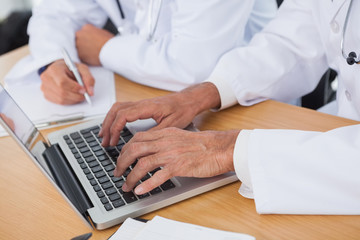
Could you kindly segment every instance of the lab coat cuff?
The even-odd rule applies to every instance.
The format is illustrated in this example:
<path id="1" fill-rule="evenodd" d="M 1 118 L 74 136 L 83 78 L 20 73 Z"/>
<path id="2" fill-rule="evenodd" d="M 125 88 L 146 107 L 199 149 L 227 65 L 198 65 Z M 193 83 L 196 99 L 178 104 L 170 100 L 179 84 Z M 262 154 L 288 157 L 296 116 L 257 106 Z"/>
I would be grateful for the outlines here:
<path id="1" fill-rule="evenodd" d="M 239 134 L 236 141 L 233 156 L 234 169 L 238 178 L 242 183 L 241 188 L 240 186 L 239 193 L 244 197 L 253 199 L 252 183 L 251 180 L 248 163 L 248 143 L 250 135 L 252 131 L 253 130 L 242 130 Z"/>
<path id="2" fill-rule="evenodd" d="M 34 60 L 38 68 L 48 65 L 49 65 L 58 60 L 60 60 L 64 59 L 64 57 L 61 51 L 61 49 L 60 47 L 50 52 L 46 55 L 35 57 L 34 56 Z M 81 61 L 78 55 L 77 50 L 75 47 L 65 46 L 61 48 L 63 48 L 67 51 L 71 59 L 74 63 L 81 63 Z"/>
<path id="3" fill-rule="evenodd" d="M 230 85 L 222 76 L 215 71 L 205 82 L 209 82 L 213 83 L 216 87 L 218 91 L 220 96 L 221 104 L 220 108 L 216 109 L 210 109 L 213 111 L 218 111 L 224 109 L 225 109 L 236 104 L 237 104 L 237 100 L 235 94 L 234 94 Z"/>
<path id="4" fill-rule="evenodd" d="M 99 55 L 100 63 L 105 67 L 114 71 L 118 72 L 118 73 L 122 71 L 126 72 L 126 70 L 130 67 L 129 63 L 134 62 L 131 58 L 134 54 L 141 44 L 139 39 L 134 35 L 128 35 L 126 36 L 116 36 L 107 41 L 101 50 Z M 133 71 L 135 69 L 128 69 Z"/>
<path id="5" fill-rule="evenodd" d="M 116 43 L 115 38 L 119 37 L 117 36 L 113 38 L 112 38 L 105 43 L 101 49 L 99 55 L 99 59 L 102 66 L 109 68 L 108 65 L 111 64 L 111 60 L 113 56 L 115 51 L 114 47 L 119 48 L 115 45 Z M 124 54 L 122 53 L 118 54 L 115 55 L 117 55 Z"/>

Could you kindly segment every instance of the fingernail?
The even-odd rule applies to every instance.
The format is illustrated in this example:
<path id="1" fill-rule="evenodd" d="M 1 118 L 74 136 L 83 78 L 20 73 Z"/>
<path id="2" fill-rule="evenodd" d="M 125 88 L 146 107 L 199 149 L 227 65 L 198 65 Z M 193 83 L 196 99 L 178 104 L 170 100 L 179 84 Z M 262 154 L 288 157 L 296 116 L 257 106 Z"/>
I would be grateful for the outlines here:
<path id="1" fill-rule="evenodd" d="M 139 187 L 136 187 L 134 191 L 136 195 L 142 195 L 143 193 L 143 187 L 141 186 L 137 186 Z"/>
<path id="2" fill-rule="evenodd" d="M 122 190 L 126 192 L 130 191 L 129 190 L 129 189 L 126 182 L 125 182 L 122 187 Z"/>
<path id="3" fill-rule="evenodd" d="M 116 166 L 113 172 L 113 173 L 115 177 L 119 177 L 119 176 Z"/>
<path id="4" fill-rule="evenodd" d="M 88 87 L 89 94 L 92 96 L 93 94 L 94 96 L 94 87 L 90 86 L 91 87 Z"/>
<path id="5" fill-rule="evenodd" d="M 80 89 L 79 92 L 81 94 L 85 94 L 86 91 L 84 89 Z"/>

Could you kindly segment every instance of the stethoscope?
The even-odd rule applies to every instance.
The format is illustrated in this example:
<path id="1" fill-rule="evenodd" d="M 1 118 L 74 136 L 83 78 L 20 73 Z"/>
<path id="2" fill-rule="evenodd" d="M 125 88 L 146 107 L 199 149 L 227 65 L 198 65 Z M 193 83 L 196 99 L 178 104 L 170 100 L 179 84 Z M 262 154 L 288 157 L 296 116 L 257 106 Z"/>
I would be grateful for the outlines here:
<path id="1" fill-rule="evenodd" d="M 345 54 L 344 47 L 344 41 L 346 36 L 346 32 L 349 19 L 351 12 L 353 0 L 350 0 L 350 2 L 348 10 L 346 16 L 342 33 L 341 46 L 341 51 L 343 56 L 346 60 L 349 65 L 358 64 L 360 64 L 360 60 L 357 55 L 354 51 L 352 51 L 347 55 Z"/>
<path id="2" fill-rule="evenodd" d="M 162 5 L 162 0 L 150 0 L 148 11 L 148 21 L 147 19 L 148 25 L 148 33 L 147 40 L 150 41 L 152 40 L 157 27 L 161 9 Z M 125 17 L 120 1 L 120 0 L 116 0 L 117 6 L 118 6 L 121 17 L 124 21 Z"/>

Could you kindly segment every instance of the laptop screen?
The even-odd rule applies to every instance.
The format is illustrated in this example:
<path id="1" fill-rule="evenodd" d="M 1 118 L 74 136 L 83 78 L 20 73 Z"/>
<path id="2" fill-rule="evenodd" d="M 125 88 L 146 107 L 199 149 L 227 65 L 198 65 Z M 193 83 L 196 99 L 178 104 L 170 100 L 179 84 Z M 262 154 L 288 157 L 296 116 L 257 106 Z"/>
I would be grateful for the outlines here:
<path id="1" fill-rule="evenodd" d="M 79 203 L 78 198 L 73 196 L 68 196 L 55 179 L 55 178 L 42 154 L 46 150 L 50 148 L 48 143 L 31 121 L 0 83 L 0 122 L 9 133 L 20 145 L 33 160 L 36 161 L 52 181 L 52 182 L 58 186 L 59 190 L 63 190 L 64 195 L 63 195 L 72 206 L 74 210 L 76 210 L 80 217 L 83 217 L 84 222 L 90 227 L 86 214 L 87 206 L 83 207 L 82 203 Z M 78 193 L 74 191 L 75 196 Z"/>
<path id="2" fill-rule="evenodd" d="M 33 124 L 30 120 L 20 108 L 9 94 L 3 87 L 0 83 L 0 117 L 4 126 L 8 131 L 13 133 L 13 135 L 18 141 L 27 151 L 30 154 L 35 158 L 51 177 L 52 175 L 48 169 L 47 165 L 43 162 L 39 161 L 34 154 L 34 149 L 42 145 L 44 149 L 46 145 L 47 147 L 47 142 L 38 130 Z"/>

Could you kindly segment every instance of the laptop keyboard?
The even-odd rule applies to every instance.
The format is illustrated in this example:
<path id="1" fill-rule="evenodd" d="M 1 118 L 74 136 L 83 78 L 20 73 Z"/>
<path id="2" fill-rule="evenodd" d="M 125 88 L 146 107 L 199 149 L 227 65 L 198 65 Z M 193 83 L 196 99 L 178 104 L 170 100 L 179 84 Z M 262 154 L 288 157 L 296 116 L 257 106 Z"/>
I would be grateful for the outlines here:
<path id="1" fill-rule="evenodd" d="M 116 146 L 104 148 L 100 145 L 102 140 L 98 135 L 100 130 L 100 126 L 89 127 L 78 132 L 74 132 L 63 137 L 83 171 L 106 210 L 109 211 L 146 198 L 159 193 L 166 191 L 175 187 L 175 184 L 170 180 L 166 181 L 165 183 L 149 192 L 142 195 L 136 195 L 133 191 L 129 192 L 123 192 L 121 188 L 125 181 L 128 175 L 135 166 L 136 162 L 131 165 L 120 178 L 113 175 L 117 159 L 123 146 L 133 137 L 132 133 L 125 127 L 121 133 L 121 136 Z M 158 168 L 146 174 L 137 185 L 151 177 L 157 171 L 161 169 Z"/>

